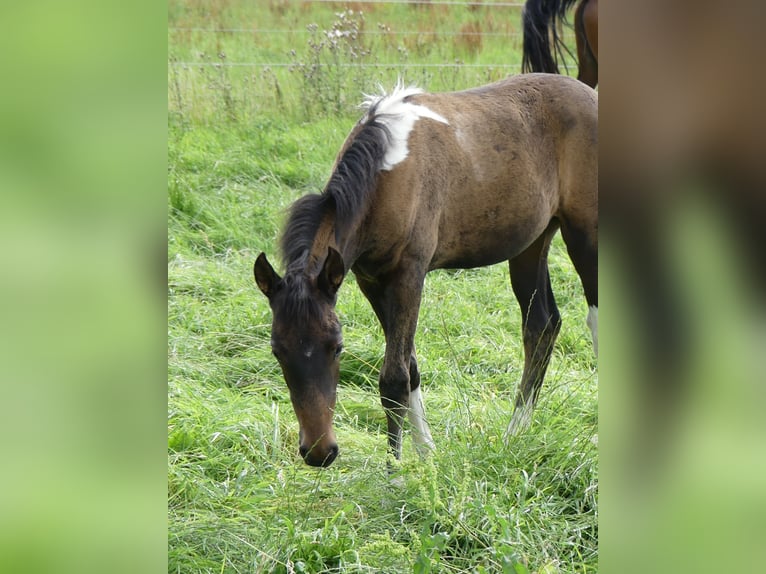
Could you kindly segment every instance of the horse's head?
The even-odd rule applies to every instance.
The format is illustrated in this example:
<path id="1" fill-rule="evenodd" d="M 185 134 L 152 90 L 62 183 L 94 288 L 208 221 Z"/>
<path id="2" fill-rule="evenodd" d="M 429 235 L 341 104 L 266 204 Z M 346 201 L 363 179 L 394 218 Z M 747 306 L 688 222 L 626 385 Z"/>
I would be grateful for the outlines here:
<path id="1" fill-rule="evenodd" d="M 340 323 L 335 312 L 336 295 L 345 273 L 343 261 L 339 253 L 331 247 L 321 269 L 315 276 L 303 270 L 295 271 L 289 270 L 282 279 L 274 270 L 262 252 L 254 264 L 255 282 L 268 299 L 273 315 L 271 341 L 272 350 L 281 367 L 300 426 L 299 451 L 306 463 L 312 466 L 329 466 L 337 456 L 338 448 L 332 425 L 332 418 L 336 402 L 336 390 L 339 377 L 339 357 L 343 347 Z"/>

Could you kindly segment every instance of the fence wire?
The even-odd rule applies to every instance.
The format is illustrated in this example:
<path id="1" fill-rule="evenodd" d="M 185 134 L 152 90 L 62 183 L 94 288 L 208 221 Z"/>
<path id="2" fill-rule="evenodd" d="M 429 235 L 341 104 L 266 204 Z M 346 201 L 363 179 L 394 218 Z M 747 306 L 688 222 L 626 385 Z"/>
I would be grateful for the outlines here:
<path id="1" fill-rule="evenodd" d="M 525 3 L 511 2 L 484 2 L 480 1 L 470 2 L 464 2 L 449 0 L 354 0 L 351 2 L 345 2 L 337 0 L 306 0 L 307 3 L 356 4 L 378 4 L 401 5 L 419 5 L 434 6 L 445 5 L 450 6 L 483 7 L 489 8 L 500 7 L 508 7 L 519 8 L 524 7 Z"/>
<path id="2" fill-rule="evenodd" d="M 238 33 L 261 34 L 290 34 L 301 33 L 310 34 L 311 30 L 303 29 L 270 29 L 248 28 L 214 28 L 192 27 L 169 27 L 168 30 L 183 32 L 187 31 L 211 33 Z M 521 36 L 522 32 L 489 32 L 457 31 L 440 31 L 439 36 L 471 36 L 494 37 L 512 37 Z M 426 34 L 429 32 L 410 30 L 360 30 L 355 33 L 361 35 L 379 35 L 383 36 L 390 35 L 414 36 Z"/>
<path id="3" fill-rule="evenodd" d="M 354 0 L 350 3 L 339 0 L 304 0 L 305 3 L 343 5 L 402 5 L 425 6 L 445 6 L 475 8 L 524 8 L 525 2 L 434 0 Z M 313 32 L 305 27 L 292 29 L 283 28 L 203 27 L 168 26 L 168 32 L 190 32 L 212 34 L 248 34 L 255 35 L 310 34 Z M 182 67 L 277 68 L 288 68 L 297 66 L 295 62 L 273 62 L 179 61 L 170 58 L 169 66 Z M 493 63 L 471 64 L 457 61 L 441 63 L 396 63 L 396 67 L 409 68 L 495 68 L 521 70 L 521 63 Z M 519 31 L 498 32 L 480 31 L 446 31 L 438 31 L 439 36 L 454 37 L 479 37 L 510 38 L 515 40 L 522 37 L 523 33 Z M 363 36 L 420 36 L 428 33 L 421 30 L 358 30 L 354 33 Z M 395 64 L 377 63 L 364 63 L 350 64 L 333 64 L 338 67 L 359 68 L 387 68 Z M 562 35 L 564 39 L 572 41 L 574 37 L 570 29 L 565 27 Z M 577 64 L 566 60 L 562 63 L 565 68 Z"/>
<path id="4" fill-rule="evenodd" d="M 495 64 L 483 63 L 479 64 L 465 63 L 409 63 L 396 62 L 392 63 L 327 63 L 311 64 L 312 66 L 350 68 L 394 68 L 520 68 L 521 63 L 510 63 Z M 170 60 L 169 65 L 175 67 L 267 67 L 281 68 L 300 67 L 302 63 L 270 62 L 183 62 Z"/>

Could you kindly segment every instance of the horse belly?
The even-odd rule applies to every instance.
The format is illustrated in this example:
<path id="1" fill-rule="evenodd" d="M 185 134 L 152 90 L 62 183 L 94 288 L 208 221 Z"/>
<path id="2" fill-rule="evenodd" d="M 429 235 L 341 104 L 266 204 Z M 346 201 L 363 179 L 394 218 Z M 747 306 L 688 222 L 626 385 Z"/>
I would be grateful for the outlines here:
<path id="1" fill-rule="evenodd" d="M 489 206 L 484 209 L 476 210 L 467 209 L 457 210 L 453 216 L 444 218 L 440 227 L 439 240 L 429 268 L 472 268 L 490 265 L 513 258 L 523 252 L 547 227 L 551 218 L 549 210 L 544 207 L 534 210 L 530 213 L 512 213 L 505 207 Z"/>

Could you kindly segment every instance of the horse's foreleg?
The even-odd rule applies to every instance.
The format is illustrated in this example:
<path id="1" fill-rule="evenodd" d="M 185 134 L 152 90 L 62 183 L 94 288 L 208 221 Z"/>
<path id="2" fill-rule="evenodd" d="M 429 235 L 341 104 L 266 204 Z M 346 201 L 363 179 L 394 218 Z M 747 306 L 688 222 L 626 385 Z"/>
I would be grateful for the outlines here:
<path id="1" fill-rule="evenodd" d="M 552 292 L 547 264 L 547 254 L 551 239 L 557 228 L 552 225 L 525 252 L 509 262 L 512 286 L 522 312 L 522 326 L 525 360 L 523 373 L 516 399 L 514 411 L 507 433 L 514 434 L 526 427 L 529 423 L 552 353 L 554 344 L 560 328 L 561 320 Z"/>
<path id="2" fill-rule="evenodd" d="M 408 418 L 413 428 L 413 440 L 417 451 L 421 458 L 425 457 L 428 453 L 433 451 L 435 447 L 425 413 L 421 391 L 420 382 L 420 378 L 414 349 L 410 361 L 410 388 Z"/>
<path id="3" fill-rule="evenodd" d="M 598 358 L 598 243 L 596 223 L 592 222 L 588 224 L 582 221 L 564 220 L 561 227 L 562 235 L 571 259 L 581 280 L 586 300 L 589 308 L 587 318 L 587 324 L 592 334 L 594 353 Z"/>
<path id="4" fill-rule="evenodd" d="M 359 278 L 359 286 L 370 302 L 383 327 L 386 339 L 386 351 L 379 379 L 379 386 L 382 405 L 386 414 L 389 449 L 396 459 L 401 459 L 403 422 L 407 416 L 414 427 L 414 439 L 418 452 L 423 454 L 434 446 L 425 416 L 420 388 L 420 378 L 414 353 L 414 339 L 425 273 L 400 273 L 376 283 Z"/>
<path id="5" fill-rule="evenodd" d="M 379 380 L 379 387 L 382 405 L 386 415 L 387 423 L 387 434 L 389 449 L 397 460 L 401 459 L 402 445 L 402 434 L 403 422 L 408 410 L 410 393 L 409 388 L 409 371 L 394 357 L 395 353 L 389 354 L 387 350 Z"/>

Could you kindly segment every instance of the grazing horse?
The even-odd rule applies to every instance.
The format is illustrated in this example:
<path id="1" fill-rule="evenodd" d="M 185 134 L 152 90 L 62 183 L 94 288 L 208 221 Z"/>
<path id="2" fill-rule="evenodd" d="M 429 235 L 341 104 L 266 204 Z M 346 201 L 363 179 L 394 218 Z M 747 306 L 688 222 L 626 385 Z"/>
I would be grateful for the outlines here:
<path id="1" fill-rule="evenodd" d="M 577 0 L 527 0 L 522 14 L 523 30 L 523 47 L 522 72 L 533 72 L 558 73 L 558 61 L 564 59 L 564 52 L 570 53 L 560 36 L 561 23 L 566 21 L 566 13 Z M 580 0 L 575 12 L 574 25 L 578 63 L 578 79 L 595 89 L 598 82 L 598 0 Z"/>
<path id="2" fill-rule="evenodd" d="M 513 290 L 522 310 L 525 362 L 510 429 L 520 428 L 530 419 L 561 323 L 548 274 L 547 255 L 552 238 L 559 228 L 582 283 L 589 308 L 588 320 L 597 346 L 597 202 L 598 140 L 596 92 L 573 78 L 531 73 L 461 92 L 431 94 L 398 85 L 391 94 L 366 99 L 366 112 L 345 140 L 323 193 L 305 195 L 292 205 L 280 244 L 285 276 L 279 276 L 262 252 L 254 263 L 255 282 L 268 299 L 273 315 L 271 347 L 282 369 L 299 423 L 299 453 L 310 466 L 329 466 L 339 453 L 332 425 L 342 346 L 341 326 L 335 311 L 337 293 L 347 271 L 351 269 L 384 329 L 386 347 L 378 384 L 386 416 L 388 444 L 395 457 L 400 459 L 404 418 L 409 418 L 417 450 L 422 456 L 434 447 L 423 405 L 414 341 L 425 275 L 436 268 L 473 268 L 508 260 Z"/>

